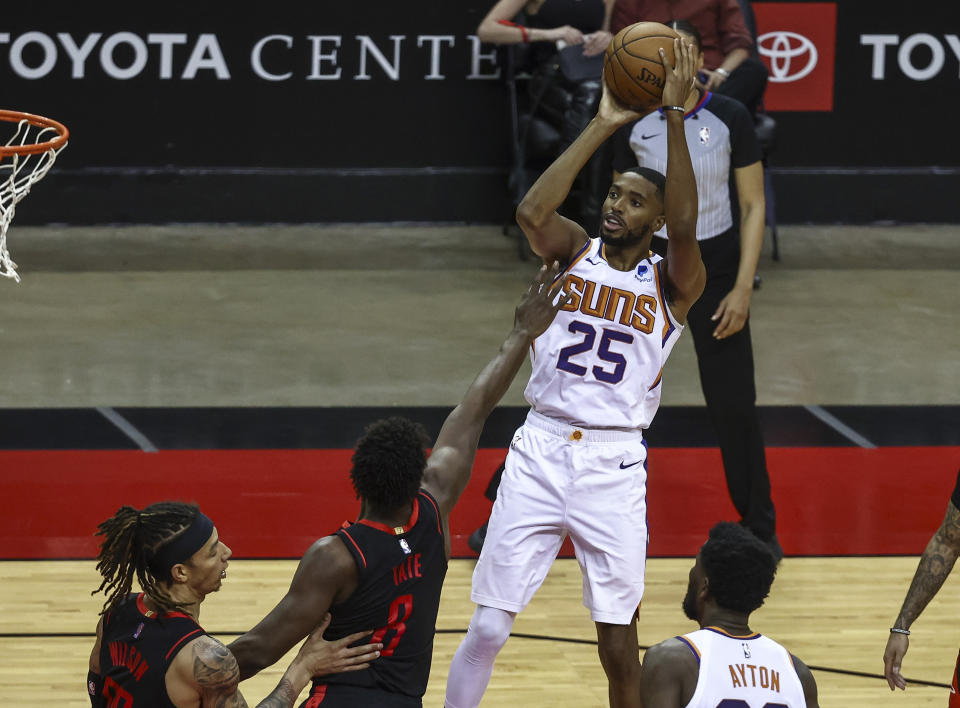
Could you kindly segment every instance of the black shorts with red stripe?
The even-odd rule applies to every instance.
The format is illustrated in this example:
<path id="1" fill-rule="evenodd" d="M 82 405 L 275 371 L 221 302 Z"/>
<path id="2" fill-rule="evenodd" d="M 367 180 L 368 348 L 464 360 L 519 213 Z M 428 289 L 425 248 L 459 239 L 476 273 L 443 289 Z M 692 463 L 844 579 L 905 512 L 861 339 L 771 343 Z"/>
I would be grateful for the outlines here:
<path id="1" fill-rule="evenodd" d="M 337 684 L 314 684 L 306 701 L 299 708 L 422 708 L 422 699 L 404 695 L 385 692 L 379 689 Z"/>

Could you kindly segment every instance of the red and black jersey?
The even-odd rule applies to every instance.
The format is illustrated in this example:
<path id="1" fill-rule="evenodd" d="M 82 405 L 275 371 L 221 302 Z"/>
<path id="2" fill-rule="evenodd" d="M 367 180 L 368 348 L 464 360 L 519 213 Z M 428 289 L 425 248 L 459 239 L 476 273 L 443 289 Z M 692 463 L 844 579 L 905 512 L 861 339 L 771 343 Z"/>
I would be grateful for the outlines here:
<path id="1" fill-rule="evenodd" d="M 103 680 L 102 694 L 110 708 L 175 708 L 166 691 L 165 679 L 167 668 L 182 648 L 194 639 L 207 633 L 188 614 L 177 612 L 153 612 L 146 607 L 141 593 L 129 595 L 121 604 L 104 615 L 101 628 L 100 673 Z"/>
<path id="2" fill-rule="evenodd" d="M 357 587 L 347 600 L 331 607 L 332 621 L 325 634 L 326 639 L 335 640 L 355 632 L 377 627 L 374 637 L 365 639 L 360 643 L 382 642 L 384 646 L 380 657 L 371 664 L 368 670 L 329 675 L 315 680 L 312 695 L 324 692 L 335 693 L 337 686 L 354 686 L 378 689 L 385 692 L 420 699 L 426 691 L 432 656 L 434 636 L 442 585 L 448 567 L 441 520 L 437 503 L 429 493 L 421 489 L 414 501 L 411 517 L 404 527 L 392 527 L 363 519 L 339 530 L 337 534 L 349 549 L 358 567 L 359 579 Z"/>

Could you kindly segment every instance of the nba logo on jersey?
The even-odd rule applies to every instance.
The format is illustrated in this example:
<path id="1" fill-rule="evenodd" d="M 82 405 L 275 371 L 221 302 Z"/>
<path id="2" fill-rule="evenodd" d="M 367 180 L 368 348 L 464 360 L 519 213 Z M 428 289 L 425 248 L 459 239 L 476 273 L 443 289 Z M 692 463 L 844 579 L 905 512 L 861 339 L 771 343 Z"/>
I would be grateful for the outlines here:
<path id="1" fill-rule="evenodd" d="M 141 622 L 132 636 L 133 636 L 133 639 L 137 639 L 140 635 L 145 625 Z"/>
<path id="2" fill-rule="evenodd" d="M 399 544 L 404 553 L 407 555 L 411 554 L 411 550 L 408 543 L 405 539 L 400 539 Z"/>
<path id="3" fill-rule="evenodd" d="M 743 641 L 741 644 L 745 660 L 751 658 L 751 654 L 749 644 Z"/>
<path id="4" fill-rule="evenodd" d="M 96 687 L 94 682 L 92 681 L 88 681 L 88 693 L 92 696 L 96 696 Z"/>
<path id="5" fill-rule="evenodd" d="M 705 126 L 699 129 L 699 141 L 705 145 L 709 143 L 710 137 L 710 131 L 709 127 Z"/>

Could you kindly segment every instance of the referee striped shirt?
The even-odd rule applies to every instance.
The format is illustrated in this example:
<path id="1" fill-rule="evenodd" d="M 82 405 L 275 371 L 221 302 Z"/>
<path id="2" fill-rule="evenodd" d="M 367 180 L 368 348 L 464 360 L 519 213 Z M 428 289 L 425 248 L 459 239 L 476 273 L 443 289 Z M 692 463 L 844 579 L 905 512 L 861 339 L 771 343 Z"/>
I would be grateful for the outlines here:
<path id="1" fill-rule="evenodd" d="M 697 240 L 704 240 L 720 235 L 733 227 L 736 205 L 733 169 L 752 164 L 762 159 L 753 121 L 745 107 L 735 99 L 707 92 L 690 112 L 685 114 L 684 125 L 697 185 L 698 201 Z M 614 168 L 618 173 L 637 165 L 649 167 L 666 175 L 667 155 L 667 129 L 665 116 L 658 110 L 620 129 L 614 136 Z M 656 233 L 666 239 L 667 226 Z"/>

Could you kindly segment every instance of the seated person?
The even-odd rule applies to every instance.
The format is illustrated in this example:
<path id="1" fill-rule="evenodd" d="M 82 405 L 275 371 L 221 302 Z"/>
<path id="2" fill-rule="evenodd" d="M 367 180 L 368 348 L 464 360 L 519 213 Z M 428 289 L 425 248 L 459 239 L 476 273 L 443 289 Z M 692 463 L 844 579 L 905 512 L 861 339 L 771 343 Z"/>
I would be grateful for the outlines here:
<path id="1" fill-rule="evenodd" d="M 478 27 L 477 35 L 482 41 L 502 45 L 529 43 L 529 61 L 531 65 L 530 101 L 531 111 L 547 118 L 560 137 L 555 154 L 542 156 L 551 161 L 572 143 L 594 115 L 599 104 L 601 89 L 602 56 L 612 37 L 608 29 L 614 0 L 499 0 L 491 9 Z M 607 186 L 604 167 L 599 158 L 588 163 L 581 176 L 583 183 L 578 205 L 569 215 L 592 234 L 599 226 L 600 206 Z M 561 59 L 557 49 L 562 46 L 568 46 Z"/>

